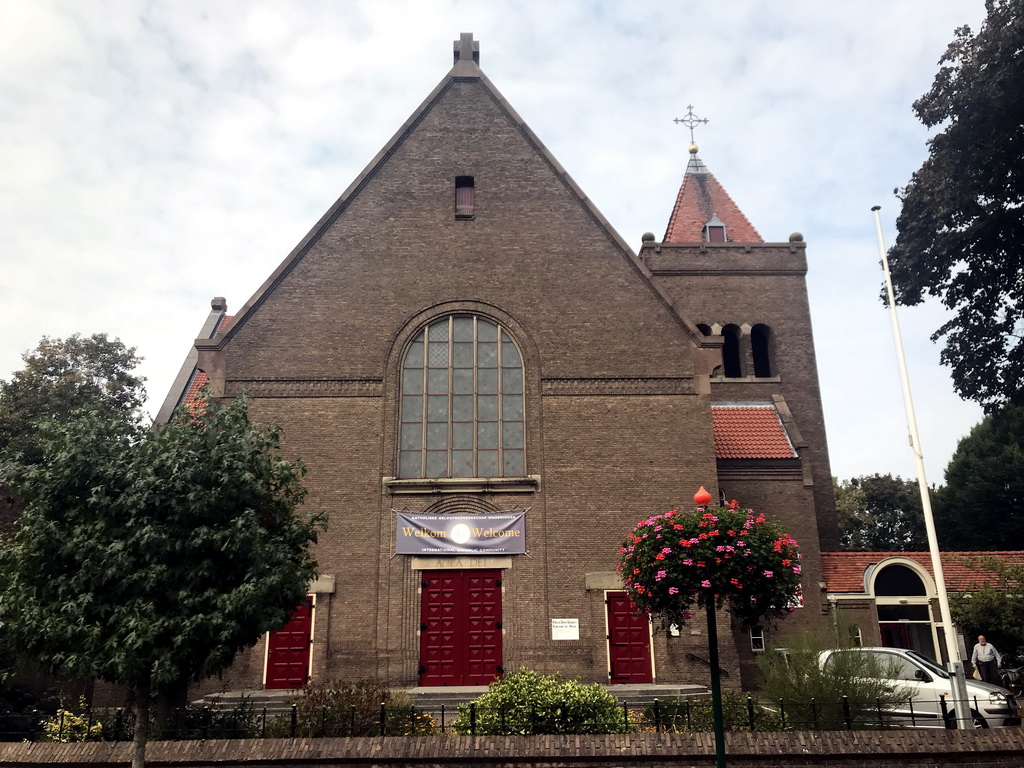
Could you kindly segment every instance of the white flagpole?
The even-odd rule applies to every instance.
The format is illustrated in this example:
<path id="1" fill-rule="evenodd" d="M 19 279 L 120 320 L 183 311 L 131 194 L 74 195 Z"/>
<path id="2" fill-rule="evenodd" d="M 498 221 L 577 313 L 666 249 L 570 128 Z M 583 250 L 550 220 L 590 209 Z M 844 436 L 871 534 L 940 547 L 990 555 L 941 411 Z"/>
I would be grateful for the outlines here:
<path id="1" fill-rule="evenodd" d="M 884 275 L 891 322 L 895 341 L 911 446 L 914 453 L 928 542 L 944 633 L 952 685 L 953 701 L 959 728 L 972 728 L 973 724 L 967 694 L 963 661 L 960 657 L 952 620 L 941 561 L 917 424 L 911 393 L 909 379 L 886 250 L 884 245 L 879 211 L 881 206 L 873 206 L 875 217 L 881 262 Z"/>

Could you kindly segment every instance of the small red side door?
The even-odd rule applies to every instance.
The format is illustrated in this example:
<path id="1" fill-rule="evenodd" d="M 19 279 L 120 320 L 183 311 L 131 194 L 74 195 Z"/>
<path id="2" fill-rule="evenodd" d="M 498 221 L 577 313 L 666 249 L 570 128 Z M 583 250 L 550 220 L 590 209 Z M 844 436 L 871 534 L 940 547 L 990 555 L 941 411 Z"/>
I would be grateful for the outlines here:
<path id="1" fill-rule="evenodd" d="M 269 633 L 266 681 L 266 689 L 293 689 L 305 687 L 309 673 L 312 628 L 313 600 L 312 596 L 308 596 L 289 615 L 287 622 L 283 627 Z"/>
<path id="2" fill-rule="evenodd" d="M 607 592 L 607 599 L 610 682 L 614 684 L 645 683 L 653 682 L 650 641 L 650 622 L 647 615 L 638 612 L 626 592 Z"/>
<path id="3" fill-rule="evenodd" d="M 501 675 L 502 651 L 501 570 L 467 570 L 424 571 L 422 575 L 420 675 L 419 685 L 426 686 L 486 685 Z"/>

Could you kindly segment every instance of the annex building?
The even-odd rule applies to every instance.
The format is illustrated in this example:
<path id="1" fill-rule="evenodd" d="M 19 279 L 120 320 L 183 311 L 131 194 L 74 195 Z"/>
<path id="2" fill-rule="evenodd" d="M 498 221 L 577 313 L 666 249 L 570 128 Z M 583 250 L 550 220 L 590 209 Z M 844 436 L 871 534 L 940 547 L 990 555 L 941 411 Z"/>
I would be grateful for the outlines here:
<path id="1" fill-rule="evenodd" d="M 396 686 L 480 685 L 521 666 L 602 683 L 699 682 L 708 679 L 706 629 L 700 622 L 665 630 L 634 614 L 615 572 L 619 546 L 637 521 L 655 512 L 690 504 L 699 486 L 780 520 L 800 543 L 805 573 L 802 604 L 777 631 L 829 624 L 821 551 L 837 549 L 837 526 L 806 289 L 807 247 L 799 233 L 767 243 L 692 148 L 663 239 L 648 234 L 631 250 L 481 70 L 478 43 L 466 34 L 454 46 L 454 67 L 256 293 L 233 316 L 219 297 L 160 415 L 165 420 L 205 383 L 218 398 L 250 393 L 252 417 L 282 426 L 285 453 L 308 463 L 308 508 L 327 510 L 331 521 L 316 550 L 321 575 L 287 625 L 241 656 L 217 688 L 295 688 L 314 681 L 376 677 Z M 728 684 L 739 687 L 765 635 L 734 627 L 720 643 Z"/>

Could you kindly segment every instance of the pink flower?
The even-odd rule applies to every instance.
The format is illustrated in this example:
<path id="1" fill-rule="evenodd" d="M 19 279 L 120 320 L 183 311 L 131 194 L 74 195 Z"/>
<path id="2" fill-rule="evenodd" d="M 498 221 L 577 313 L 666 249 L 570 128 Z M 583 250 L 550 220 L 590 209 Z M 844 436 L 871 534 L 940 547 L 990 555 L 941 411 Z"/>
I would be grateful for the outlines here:
<path id="1" fill-rule="evenodd" d="M 685 559 L 682 561 L 684 565 L 689 566 L 693 564 L 693 560 L 691 559 Z"/>
<path id="2" fill-rule="evenodd" d="M 772 578 L 773 576 L 773 571 L 769 570 L 765 570 L 767 571 L 764 571 L 764 576 L 767 578 Z"/>
<path id="3" fill-rule="evenodd" d="M 659 581 L 666 577 L 666 571 L 662 570 L 657 572 L 656 577 L 656 581 Z"/>
<path id="4" fill-rule="evenodd" d="M 801 572 L 801 567 L 798 565 L 793 567 L 793 570 L 794 574 L 800 574 Z"/>
<path id="5" fill-rule="evenodd" d="M 661 554 L 670 554 L 672 551 L 672 549 L 668 547 L 661 549 Z"/>
<path id="6" fill-rule="evenodd" d="M 703 580 L 701 584 L 702 587 L 706 588 L 710 588 L 711 585 L 709 580 Z"/>
<path id="7" fill-rule="evenodd" d="M 670 587 L 668 591 L 670 595 L 678 594 L 679 590 L 679 589 L 675 587 Z"/>

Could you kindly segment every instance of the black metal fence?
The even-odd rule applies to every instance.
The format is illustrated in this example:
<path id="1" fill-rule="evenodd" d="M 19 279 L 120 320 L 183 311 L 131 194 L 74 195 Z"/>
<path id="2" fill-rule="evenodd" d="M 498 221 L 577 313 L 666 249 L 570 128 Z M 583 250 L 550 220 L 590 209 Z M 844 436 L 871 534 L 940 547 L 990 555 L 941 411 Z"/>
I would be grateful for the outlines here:
<path id="1" fill-rule="evenodd" d="M 377 736 L 423 736 L 448 733 L 479 735 L 508 733 L 519 734 L 659 732 L 707 732 L 712 730 L 711 700 L 688 698 L 662 701 L 643 706 L 618 705 L 597 711 L 567 705 L 486 707 L 471 703 L 454 709 L 443 706 L 435 708 L 399 707 L 305 707 L 299 704 L 277 714 L 246 702 L 231 710 L 191 707 L 173 712 L 166 721 L 152 724 L 150 737 L 155 740 Z M 724 701 L 725 730 L 759 732 L 797 730 L 841 730 L 916 727 L 955 727 L 952 703 L 942 695 L 938 701 L 874 702 L 853 702 L 844 696 L 836 701 L 784 702 L 759 701 L 749 696 L 727 695 Z M 133 739 L 134 719 L 130 709 L 87 709 L 77 713 L 61 710 L 56 714 L 0 714 L 0 741 L 120 741 Z M 1008 725 L 1017 714 L 1014 702 L 1007 711 Z M 975 713 L 983 711 L 976 699 L 969 703 Z"/>

